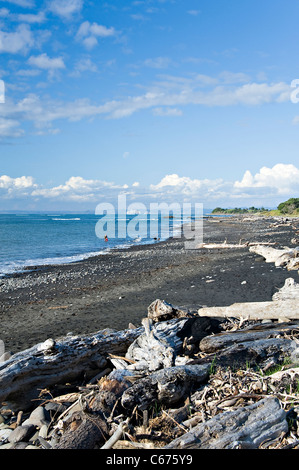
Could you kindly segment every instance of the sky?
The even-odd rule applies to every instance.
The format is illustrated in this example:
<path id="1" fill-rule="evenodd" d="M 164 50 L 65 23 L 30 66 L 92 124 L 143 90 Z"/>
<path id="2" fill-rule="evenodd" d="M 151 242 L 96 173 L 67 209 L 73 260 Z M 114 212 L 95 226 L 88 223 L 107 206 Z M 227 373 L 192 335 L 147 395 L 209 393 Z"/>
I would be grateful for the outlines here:
<path id="1" fill-rule="evenodd" d="M 202 203 L 204 208 L 227 207 L 274 207 L 291 197 L 299 197 L 299 81 L 298 0 L 126 0 L 7 0 L 0 3 L 0 210 L 95 210 L 98 203 L 112 201 L 115 205 L 119 195 L 126 195 L 128 202 Z"/>

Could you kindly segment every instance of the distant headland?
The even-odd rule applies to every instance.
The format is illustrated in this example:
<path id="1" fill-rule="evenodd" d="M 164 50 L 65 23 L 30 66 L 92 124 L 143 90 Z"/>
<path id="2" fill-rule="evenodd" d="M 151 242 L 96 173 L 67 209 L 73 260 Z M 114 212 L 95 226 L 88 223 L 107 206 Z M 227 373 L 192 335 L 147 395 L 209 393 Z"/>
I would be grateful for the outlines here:
<path id="1" fill-rule="evenodd" d="M 248 208 L 236 208 L 224 209 L 220 207 L 216 207 L 212 212 L 212 214 L 263 214 L 277 216 L 286 216 L 284 215 L 293 216 L 299 216 L 299 198 L 291 198 L 286 201 L 279 204 L 277 208 L 273 210 L 267 209 L 263 207 L 257 208 L 253 206 Z"/>

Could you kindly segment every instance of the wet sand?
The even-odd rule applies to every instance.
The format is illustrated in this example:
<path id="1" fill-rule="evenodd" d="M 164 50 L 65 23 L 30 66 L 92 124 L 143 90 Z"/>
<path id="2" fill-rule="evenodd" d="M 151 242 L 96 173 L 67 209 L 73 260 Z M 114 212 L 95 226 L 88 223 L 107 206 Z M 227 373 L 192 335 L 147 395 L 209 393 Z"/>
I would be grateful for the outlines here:
<path id="1" fill-rule="evenodd" d="M 1 328 L 0 339 L 4 341 L 6 351 L 14 353 L 32 346 L 48 338 L 57 338 L 69 334 L 86 334 L 107 328 L 120 330 L 128 327 L 129 323 L 139 326 L 142 319 L 147 316 L 147 307 L 157 298 L 163 299 L 175 305 L 188 307 L 191 311 L 203 306 L 223 306 L 237 302 L 268 301 L 277 290 L 283 286 L 286 278 L 293 277 L 298 283 L 298 272 L 275 267 L 273 263 L 268 264 L 259 256 L 249 252 L 248 248 L 236 249 L 207 249 L 185 250 L 184 239 L 173 239 L 163 242 L 112 251 L 108 254 L 95 257 L 71 264 L 39 267 L 34 270 L 0 279 L 0 312 Z M 204 243 L 221 243 L 226 239 L 227 243 L 250 242 L 277 242 L 277 248 L 285 246 L 294 247 L 290 242 L 294 235 L 294 229 L 289 226 L 271 227 L 272 219 L 266 219 L 233 217 L 229 218 L 204 219 Z"/>

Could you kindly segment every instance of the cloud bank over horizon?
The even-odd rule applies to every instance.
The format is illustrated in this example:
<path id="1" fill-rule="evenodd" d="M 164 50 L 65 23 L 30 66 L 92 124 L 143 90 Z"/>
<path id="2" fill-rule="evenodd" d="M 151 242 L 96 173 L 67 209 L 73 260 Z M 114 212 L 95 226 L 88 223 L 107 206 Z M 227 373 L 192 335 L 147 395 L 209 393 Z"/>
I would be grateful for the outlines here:
<path id="1" fill-rule="evenodd" d="M 173 174 L 166 175 L 156 184 L 152 184 L 147 187 L 141 186 L 139 182 L 128 184 L 118 185 L 112 182 L 95 179 L 85 179 L 79 176 L 72 176 L 63 184 L 51 187 L 44 187 L 36 182 L 32 176 L 22 176 L 14 178 L 7 175 L 0 176 L 0 196 L 3 204 L 0 210 L 11 209 L 30 210 L 46 210 L 51 207 L 63 210 L 71 209 L 78 210 L 95 208 L 98 203 L 104 201 L 116 204 L 119 195 L 126 195 L 128 201 L 148 204 L 154 201 L 160 203 L 184 202 L 203 203 L 206 208 L 211 209 L 220 205 L 228 207 L 248 207 L 254 205 L 258 207 L 271 205 L 271 200 L 276 200 L 277 204 L 290 197 L 297 197 L 299 193 L 299 169 L 292 164 L 284 164 L 278 163 L 271 168 L 263 167 L 254 175 L 247 169 L 240 181 L 226 181 L 222 179 L 199 179 Z M 19 205 L 22 198 L 23 204 Z"/>

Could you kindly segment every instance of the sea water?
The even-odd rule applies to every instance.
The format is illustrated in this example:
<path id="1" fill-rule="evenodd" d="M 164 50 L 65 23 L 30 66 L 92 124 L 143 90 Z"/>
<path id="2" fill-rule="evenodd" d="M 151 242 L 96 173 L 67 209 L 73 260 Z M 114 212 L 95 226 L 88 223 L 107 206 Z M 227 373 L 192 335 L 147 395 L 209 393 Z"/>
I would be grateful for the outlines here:
<path id="1" fill-rule="evenodd" d="M 16 213 L 14 214 L 0 214 L 0 277 L 22 271 L 35 266 L 68 263 L 78 261 L 93 256 L 106 253 L 117 248 L 127 248 L 133 245 L 155 243 L 160 240 L 164 240 L 178 232 L 183 221 L 176 218 L 169 218 L 166 225 L 159 222 L 157 226 L 160 227 L 159 232 L 155 234 L 151 233 L 148 225 L 154 221 L 151 221 L 148 214 L 138 215 L 139 222 L 144 218 L 143 223 L 136 223 L 134 233 L 121 238 L 115 236 L 111 237 L 108 230 L 108 243 L 103 238 L 96 235 L 96 225 L 99 220 L 99 216 L 94 214 L 31 213 Z M 122 215 L 126 224 L 134 224 L 134 215 Z M 117 215 L 113 223 L 121 222 Z M 139 225 L 141 233 L 137 232 Z"/>

